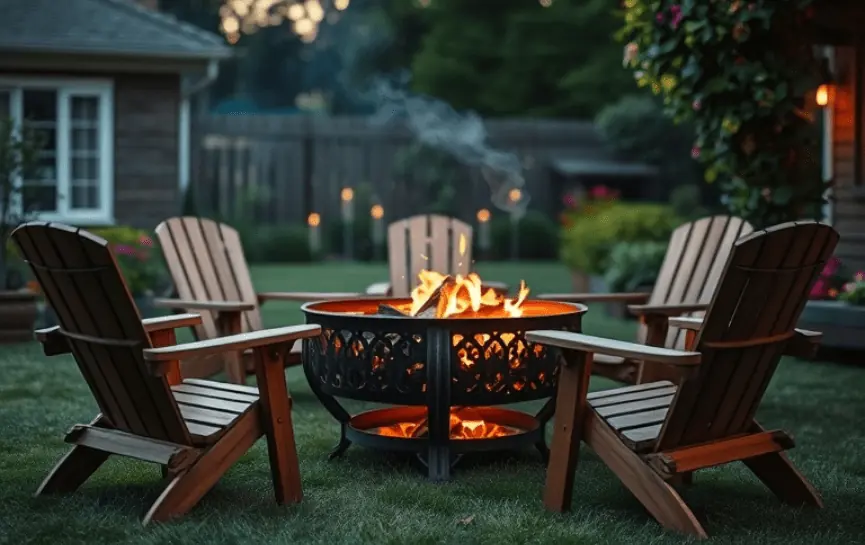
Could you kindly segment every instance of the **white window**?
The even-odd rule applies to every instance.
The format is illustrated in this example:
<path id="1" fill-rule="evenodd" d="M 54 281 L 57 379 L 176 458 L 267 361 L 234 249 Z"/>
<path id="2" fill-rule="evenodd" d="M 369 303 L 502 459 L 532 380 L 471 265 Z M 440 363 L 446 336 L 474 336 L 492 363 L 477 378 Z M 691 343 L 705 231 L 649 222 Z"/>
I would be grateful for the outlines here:
<path id="1" fill-rule="evenodd" d="M 111 82 L 0 78 L 0 116 L 7 116 L 34 129 L 43 136 L 39 179 L 21 181 L 28 190 L 26 205 L 39 219 L 89 225 L 113 223 L 113 91 Z"/>

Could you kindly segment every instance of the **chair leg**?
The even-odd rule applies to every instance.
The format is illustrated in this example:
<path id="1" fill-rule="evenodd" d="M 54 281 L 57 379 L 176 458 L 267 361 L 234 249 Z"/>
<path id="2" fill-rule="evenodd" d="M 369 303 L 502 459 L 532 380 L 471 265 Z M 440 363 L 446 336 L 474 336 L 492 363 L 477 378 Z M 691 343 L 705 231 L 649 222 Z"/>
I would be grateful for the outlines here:
<path id="1" fill-rule="evenodd" d="M 786 503 L 793 505 L 809 505 L 823 508 L 822 498 L 813 486 L 795 467 L 786 455 L 782 452 L 777 453 L 770 453 L 744 460 L 747 467 L 780 499 Z"/>
<path id="2" fill-rule="evenodd" d="M 82 446 L 76 445 L 58 462 L 36 491 L 35 496 L 48 494 L 69 493 L 76 490 L 109 458 L 109 453 Z"/>
<path id="3" fill-rule="evenodd" d="M 266 437 L 276 501 L 280 504 L 301 502 L 303 496 L 298 457 L 291 414 L 291 400 L 286 383 L 282 352 L 269 347 L 255 349 L 254 354 L 262 415 L 262 421 Z"/>
<path id="4" fill-rule="evenodd" d="M 260 414 L 256 407 L 241 415 L 236 423 L 221 436 L 219 440 L 186 470 L 174 476 L 143 518 L 144 526 L 152 521 L 161 522 L 185 514 L 210 490 L 227 470 L 243 455 L 251 448 L 262 434 L 259 422 Z"/>
<path id="5" fill-rule="evenodd" d="M 577 462 L 587 408 L 586 396 L 592 368 L 591 362 L 592 354 L 573 351 L 563 351 L 567 364 L 562 366 L 560 374 L 553 431 L 544 492 L 544 504 L 548 510 L 561 512 L 569 509 L 571 504 Z"/>
<path id="6" fill-rule="evenodd" d="M 703 538 L 707 537 L 705 530 L 692 512 L 672 486 L 667 483 L 636 454 L 625 445 L 594 411 L 590 411 L 586 423 L 586 441 L 596 454 L 617 476 L 620 480 L 664 528 Z"/>

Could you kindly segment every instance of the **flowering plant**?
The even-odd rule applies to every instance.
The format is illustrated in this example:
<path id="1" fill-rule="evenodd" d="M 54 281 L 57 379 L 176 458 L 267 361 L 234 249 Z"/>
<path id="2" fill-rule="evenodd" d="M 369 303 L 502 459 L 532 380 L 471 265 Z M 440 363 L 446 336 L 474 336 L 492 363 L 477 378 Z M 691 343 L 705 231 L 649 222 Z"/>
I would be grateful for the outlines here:
<path id="1" fill-rule="evenodd" d="M 767 225 L 817 215 L 826 187 L 819 174 L 818 153 L 814 152 L 817 140 L 810 129 L 813 122 L 806 108 L 806 97 L 819 83 L 820 67 L 814 56 L 809 35 L 813 0 L 703 0 L 624 0 L 624 26 L 618 36 L 625 44 L 624 65 L 633 69 L 637 83 L 664 97 L 667 112 L 677 120 L 692 120 L 698 134 L 690 155 L 704 164 L 706 181 L 721 183 L 728 209 L 757 225 Z"/>
<path id="2" fill-rule="evenodd" d="M 826 263 L 823 269 L 812 287 L 809 295 L 809 299 L 814 300 L 833 300 L 837 298 L 839 294 L 839 290 L 844 286 L 847 276 L 843 273 L 840 260 L 835 257 L 831 257 Z"/>
<path id="3" fill-rule="evenodd" d="M 852 281 L 845 283 L 841 291 L 838 296 L 838 299 L 847 302 L 851 304 L 860 306 L 865 305 L 865 273 L 860 271 L 855 274 Z"/>
<path id="4" fill-rule="evenodd" d="M 133 297 L 149 296 L 164 293 L 171 284 L 157 245 L 145 231 L 140 230 L 129 227 L 112 227 L 101 229 L 93 229 L 93 233 L 107 240 L 124 277 L 127 285 Z"/>
<path id="5" fill-rule="evenodd" d="M 579 218 L 596 216 L 603 210 L 607 208 L 618 200 L 620 192 L 602 185 L 598 185 L 589 189 L 582 199 L 583 191 L 570 192 L 565 195 L 563 199 L 565 210 L 562 214 L 561 219 L 561 223 L 566 229 L 572 227 Z"/>

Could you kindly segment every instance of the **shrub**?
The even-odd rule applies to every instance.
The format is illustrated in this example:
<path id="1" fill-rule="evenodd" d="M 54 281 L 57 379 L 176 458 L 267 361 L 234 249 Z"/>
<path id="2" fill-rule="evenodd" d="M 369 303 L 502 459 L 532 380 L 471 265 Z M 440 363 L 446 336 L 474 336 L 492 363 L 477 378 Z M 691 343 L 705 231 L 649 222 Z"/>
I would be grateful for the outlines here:
<path id="1" fill-rule="evenodd" d="M 667 249 L 667 242 L 651 241 L 643 241 L 639 242 L 621 242 L 613 246 L 610 252 L 607 269 L 604 278 L 609 289 L 614 292 L 632 292 L 643 286 L 653 285 L 656 280 L 664 259 Z"/>
<path id="2" fill-rule="evenodd" d="M 594 213 L 566 217 L 567 223 L 562 231 L 560 255 L 565 264 L 574 270 L 592 274 L 602 274 L 609 267 L 609 256 L 615 244 L 625 242 L 668 242 L 673 230 L 681 223 L 669 206 L 651 203 L 636 203 L 613 202 Z"/>
<path id="3" fill-rule="evenodd" d="M 521 219 L 517 227 L 518 252 L 517 259 L 530 261 L 553 260 L 557 259 L 559 233 L 556 225 L 549 217 L 538 211 L 530 210 Z M 511 248 L 512 228 L 510 218 L 504 215 L 499 215 L 491 221 L 490 231 L 491 239 L 490 259 L 499 260 L 506 260 L 511 258 Z M 474 239 L 477 246 L 478 236 L 475 231 Z M 475 255 L 480 255 L 476 248 Z"/>
<path id="4" fill-rule="evenodd" d="M 844 286 L 847 278 L 849 278 L 843 268 L 839 259 L 833 256 L 824 266 L 821 272 L 813 285 L 809 294 L 809 299 L 814 300 L 833 300 L 838 296 L 840 291 Z"/>
<path id="5" fill-rule="evenodd" d="M 319 256 L 313 256 L 309 244 L 307 227 L 282 225 L 284 226 L 273 226 L 243 227 L 238 229 L 242 240 L 247 260 L 252 263 L 292 263 L 309 262 Z"/>
<path id="6" fill-rule="evenodd" d="M 165 293 L 172 285 L 159 247 L 148 231 L 126 226 L 87 229 L 92 233 L 107 240 L 130 291 L 134 297 Z"/>

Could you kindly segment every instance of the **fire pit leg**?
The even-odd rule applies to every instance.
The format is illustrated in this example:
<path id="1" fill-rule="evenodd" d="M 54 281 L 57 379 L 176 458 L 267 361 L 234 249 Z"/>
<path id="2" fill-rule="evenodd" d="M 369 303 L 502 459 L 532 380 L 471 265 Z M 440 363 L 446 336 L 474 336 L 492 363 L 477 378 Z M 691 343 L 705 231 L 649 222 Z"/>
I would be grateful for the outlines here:
<path id="1" fill-rule="evenodd" d="M 428 439 L 429 443 L 427 460 L 429 480 L 438 482 L 450 480 L 451 461 L 450 446 L 450 412 L 451 360 L 451 333 L 446 329 L 430 328 L 427 332 L 427 364 L 428 368 L 427 381 Z"/>
<path id="2" fill-rule="evenodd" d="M 334 397 L 323 392 L 320 387 L 315 375 L 309 367 L 310 363 L 314 359 L 308 356 L 310 348 L 306 345 L 312 341 L 304 340 L 303 370 L 310 388 L 325 408 L 340 424 L 340 438 L 338 443 L 328 455 L 328 459 L 332 459 L 340 456 L 351 446 L 351 442 L 346 436 L 346 428 L 352 416 L 344 409 Z"/>

